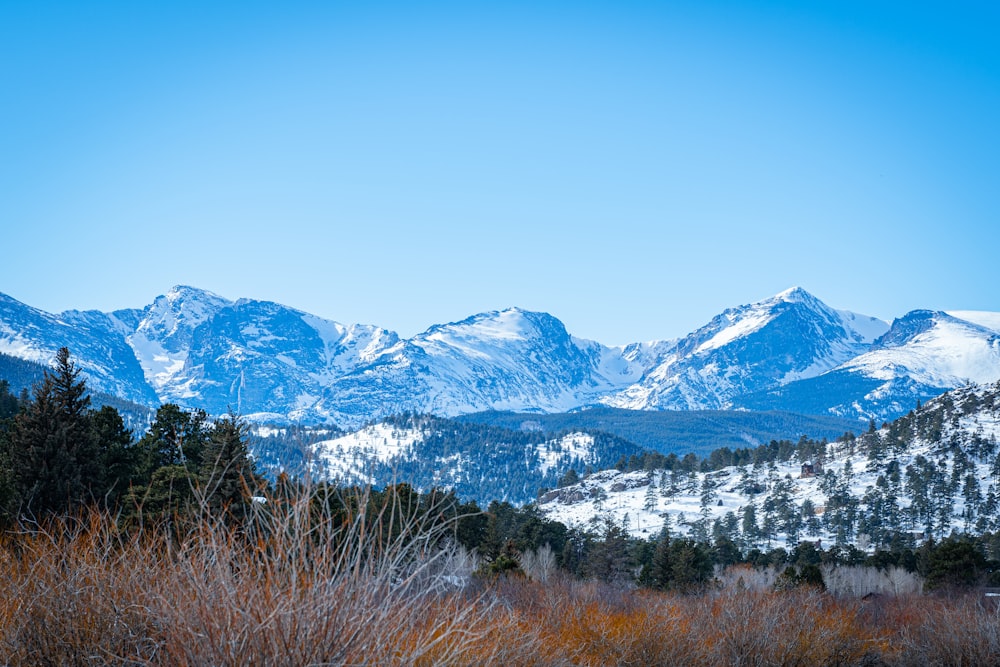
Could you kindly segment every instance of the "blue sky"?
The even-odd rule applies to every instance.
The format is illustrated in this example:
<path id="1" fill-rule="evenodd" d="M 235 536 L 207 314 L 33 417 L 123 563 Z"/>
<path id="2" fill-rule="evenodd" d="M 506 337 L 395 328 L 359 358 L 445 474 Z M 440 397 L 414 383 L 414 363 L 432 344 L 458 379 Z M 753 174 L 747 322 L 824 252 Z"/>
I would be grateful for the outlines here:
<path id="1" fill-rule="evenodd" d="M 1000 310 L 997 263 L 1000 231 L 1000 14 L 997 3 L 838 2 L 479 2 L 0 3 L 0 216 L 4 240 L 0 290 L 42 309 L 140 307 L 175 284 L 192 284 L 226 296 L 275 300 L 341 322 L 375 323 L 409 336 L 435 323 L 512 305 L 553 313 L 575 334 L 611 344 L 684 335 L 722 310 L 801 285 L 831 305 L 890 319 L 916 307 Z"/>

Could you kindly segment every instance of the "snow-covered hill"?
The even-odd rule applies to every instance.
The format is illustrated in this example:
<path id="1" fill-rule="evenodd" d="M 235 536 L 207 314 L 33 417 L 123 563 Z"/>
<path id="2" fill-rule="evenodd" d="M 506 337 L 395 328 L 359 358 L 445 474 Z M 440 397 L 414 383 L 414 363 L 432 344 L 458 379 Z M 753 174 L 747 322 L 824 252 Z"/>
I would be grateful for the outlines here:
<path id="1" fill-rule="evenodd" d="M 799 539 L 819 539 L 826 543 L 852 543 L 862 547 L 885 546 L 892 540 L 948 535 L 952 530 L 981 532 L 1000 528 L 1000 382 L 990 385 L 974 385 L 951 391 L 879 430 L 824 445 L 818 443 L 758 454 L 757 462 L 711 470 L 660 469 L 626 472 L 613 469 L 600 471 L 571 486 L 549 492 L 541 498 L 540 508 L 546 516 L 573 526 L 602 525 L 607 519 L 625 527 L 635 536 L 646 537 L 657 535 L 665 524 L 675 534 L 689 534 L 706 540 L 722 534 L 749 546 L 796 544 Z"/>
<path id="2" fill-rule="evenodd" d="M 407 416 L 370 424 L 356 431 L 319 441 L 312 445 L 314 477 L 335 479 L 342 484 L 373 484 L 380 486 L 394 482 L 406 482 L 422 490 L 436 487 L 454 489 L 461 496 L 486 504 L 493 500 L 506 500 L 519 504 L 535 499 L 539 487 L 554 486 L 559 477 L 571 469 L 606 466 L 622 457 L 636 455 L 641 449 L 626 441 L 603 433 L 575 432 L 554 434 L 535 431 L 517 431 L 424 416 Z"/>
<path id="3" fill-rule="evenodd" d="M 399 342 L 369 363 L 333 381 L 324 394 L 324 406 L 344 424 L 411 410 L 449 416 L 485 410 L 506 410 L 558 412 L 596 401 L 601 396 L 639 378 L 641 367 L 624 358 L 618 350 L 570 336 L 562 323 L 551 315 L 513 308 L 476 315 L 460 322 L 434 326 L 411 339 Z"/>

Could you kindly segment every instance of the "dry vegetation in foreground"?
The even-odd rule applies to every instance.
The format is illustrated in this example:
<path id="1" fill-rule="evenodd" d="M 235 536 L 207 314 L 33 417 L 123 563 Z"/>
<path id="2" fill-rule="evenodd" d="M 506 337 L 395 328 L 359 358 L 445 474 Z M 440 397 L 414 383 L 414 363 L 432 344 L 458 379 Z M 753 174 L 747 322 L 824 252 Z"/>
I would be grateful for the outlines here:
<path id="1" fill-rule="evenodd" d="M 109 515 L 95 512 L 80 520 L 61 520 L 5 536 L 0 547 L 0 662 L 12 665 L 844 665 L 1000 665 L 1000 615 L 973 597 L 883 596 L 866 603 L 803 587 L 781 592 L 749 590 L 741 581 L 694 596 L 631 590 L 556 574 L 544 583 L 514 576 L 455 585 L 456 554 L 448 545 L 448 526 L 427 526 L 392 504 L 374 509 L 362 498 L 345 506 L 370 509 L 321 513 L 308 500 L 273 502 L 238 527 L 206 517 L 182 531 L 178 526 L 125 530 Z"/>

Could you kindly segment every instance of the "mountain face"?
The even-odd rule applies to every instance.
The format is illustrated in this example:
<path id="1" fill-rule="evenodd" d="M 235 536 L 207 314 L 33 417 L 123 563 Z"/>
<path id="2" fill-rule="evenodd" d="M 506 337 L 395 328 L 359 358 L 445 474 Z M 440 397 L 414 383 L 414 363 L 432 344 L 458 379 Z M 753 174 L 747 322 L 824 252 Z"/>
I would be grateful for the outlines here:
<path id="1" fill-rule="evenodd" d="M 798 287 L 757 303 L 730 309 L 682 339 L 611 347 L 573 337 L 553 315 L 514 309 L 477 314 L 459 322 L 437 325 L 407 340 L 376 326 L 339 324 L 276 303 L 244 299 L 233 301 L 192 287 L 176 287 L 143 308 L 103 313 L 70 311 L 54 316 L 0 294 L 0 353 L 47 363 L 59 347 L 68 346 L 94 389 L 148 405 L 170 402 L 215 413 L 232 410 L 258 421 L 333 423 L 351 427 L 405 411 L 449 416 L 485 410 L 557 412 L 601 404 L 630 409 L 775 409 L 886 420 L 910 409 L 915 402 L 968 382 L 1000 379 L 1000 313 L 914 311 L 891 323 L 831 308 Z"/>
<path id="2" fill-rule="evenodd" d="M 548 412 L 565 411 L 593 401 L 639 376 L 642 369 L 623 358 L 617 350 L 571 337 L 561 322 L 548 314 L 509 309 L 476 315 L 460 322 L 434 326 L 411 339 L 399 342 L 359 369 L 334 381 L 324 393 L 324 404 L 343 422 L 410 411 L 449 415 L 488 410 L 530 410 Z"/>
<path id="3" fill-rule="evenodd" d="M 135 332 L 127 337 L 146 372 L 146 378 L 163 400 L 201 408 L 217 414 L 233 410 L 241 414 L 276 419 L 322 419 L 327 415 L 313 412 L 325 385 L 397 343 L 399 337 L 381 328 L 360 325 L 344 326 L 275 303 L 242 299 L 233 303 L 211 293 L 180 286 L 160 298 L 137 315 Z"/>
<path id="4" fill-rule="evenodd" d="M 16 357 L 46 364 L 50 363 L 59 347 L 67 347 L 71 349 L 79 366 L 86 374 L 91 388 L 138 403 L 150 404 L 158 400 L 156 393 L 145 380 L 143 368 L 125 339 L 126 330 L 114 316 L 94 311 L 68 311 L 58 316 L 45 313 L 0 293 L 0 352 Z"/>
<path id="5" fill-rule="evenodd" d="M 738 405 L 751 409 L 767 409 L 778 405 L 793 411 L 813 412 L 820 410 L 845 416 L 882 419 L 907 412 L 919 401 L 925 401 L 951 389 L 970 383 L 990 383 L 1000 378 L 1000 319 L 994 313 L 960 312 L 949 313 L 937 311 L 915 310 L 894 321 L 888 331 L 874 341 L 870 349 L 823 375 L 798 381 L 742 398 Z"/>
<path id="6" fill-rule="evenodd" d="M 818 376 L 867 351 L 875 335 L 883 333 L 888 326 L 879 320 L 833 310 L 802 289 L 794 288 L 762 302 L 727 310 L 677 343 L 636 383 L 602 401 L 616 407 L 639 409 L 720 409 L 733 407 L 735 398 L 765 388 L 780 386 L 796 380 Z"/>

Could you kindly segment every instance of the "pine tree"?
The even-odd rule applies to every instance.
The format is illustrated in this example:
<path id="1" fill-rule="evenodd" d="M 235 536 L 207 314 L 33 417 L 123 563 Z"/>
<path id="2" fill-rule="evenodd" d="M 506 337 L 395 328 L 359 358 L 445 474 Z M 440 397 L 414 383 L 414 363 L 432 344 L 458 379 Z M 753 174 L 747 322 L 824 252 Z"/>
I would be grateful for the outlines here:
<path id="1" fill-rule="evenodd" d="M 650 564 L 644 579 L 650 587 L 661 590 L 667 589 L 672 581 L 672 570 L 670 560 L 670 535 L 668 527 L 665 525 L 657 538 Z"/>
<path id="2" fill-rule="evenodd" d="M 160 467 L 176 465 L 186 467 L 193 475 L 198 472 L 202 459 L 202 452 L 209 437 L 208 417 L 204 411 L 199 410 L 189 413 L 183 410 L 176 404 L 163 404 L 157 411 L 156 418 L 148 431 L 138 443 L 143 457 L 144 475 L 147 479 Z"/>
<path id="3" fill-rule="evenodd" d="M 650 472 L 647 481 L 647 485 L 644 498 L 644 503 L 643 508 L 647 511 L 652 512 L 656 510 L 658 506 L 658 499 L 657 488 L 654 482 L 654 477 L 652 472 Z"/>
<path id="4" fill-rule="evenodd" d="M 741 525 L 743 544 L 744 548 L 752 548 L 757 546 L 760 536 L 760 531 L 756 517 L 756 509 L 752 502 L 743 507 Z"/>
<path id="5" fill-rule="evenodd" d="M 626 529 L 609 519 L 605 519 L 603 537 L 600 541 L 595 542 L 587 556 L 585 570 L 588 576 L 611 582 L 618 582 L 628 580 L 632 563 L 629 553 L 629 537 Z"/>
<path id="6" fill-rule="evenodd" d="M 244 514 L 247 503 L 257 487 L 256 473 L 247 449 L 245 427 L 236 417 L 229 416 L 216 423 L 210 438 L 203 451 L 200 478 L 201 488 L 209 508 L 215 511 L 224 510 L 238 517 Z"/>
<path id="7" fill-rule="evenodd" d="M 35 389 L 33 398 L 15 420 L 9 442 L 10 463 L 13 483 L 22 511 L 30 514 L 71 511 L 94 498 L 93 493 L 100 490 L 102 469 L 89 426 L 88 411 L 90 401 L 84 381 L 79 378 L 80 370 L 71 362 L 68 348 L 58 350 L 54 372 L 46 371 L 43 380 Z"/>
<path id="8" fill-rule="evenodd" d="M 91 433 L 99 454 L 102 470 L 102 492 L 109 504 L 122 497 L 128 490 L 130 485 L 138 481 L 142 463 L 139 450 L 132 438 L 132 434 L 125 426 L 122 418 L 116 409 L 110 406 L 104 406 L 99 410 L 90 414 Z"/>
<path id="9" fill-rule="evenodd" d="M 0 379 L 0 422 L 14 417 L 18 412 L 20 407 L 18 399 L 14 393 L 10 391 L 10 386 L 7 380 Z"/>

